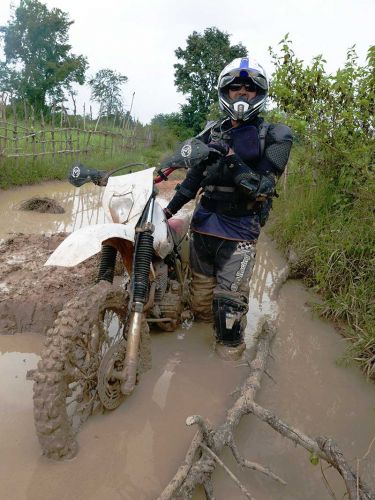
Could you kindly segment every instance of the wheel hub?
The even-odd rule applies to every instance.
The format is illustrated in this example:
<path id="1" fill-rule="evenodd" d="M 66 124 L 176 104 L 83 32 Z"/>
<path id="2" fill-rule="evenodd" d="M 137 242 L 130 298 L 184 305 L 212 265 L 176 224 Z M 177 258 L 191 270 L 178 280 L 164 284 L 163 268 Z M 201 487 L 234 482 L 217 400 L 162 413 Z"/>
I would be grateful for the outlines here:
<path id="1" fill-rule="evenodd" d="M 121 381 L 117 378 L 110 376 L 114 369 L 118 372 L 122 370 L 126 351 L 126 340 L 122 340 L 112 345 L 107 351 L 103 357 L 98 370 L 98 380 L 97 389 L 100 400 L 104 407 L 111 410 L 115 409 L 120 405 L 124 398 L 123 394 L 121 392 Z"/>

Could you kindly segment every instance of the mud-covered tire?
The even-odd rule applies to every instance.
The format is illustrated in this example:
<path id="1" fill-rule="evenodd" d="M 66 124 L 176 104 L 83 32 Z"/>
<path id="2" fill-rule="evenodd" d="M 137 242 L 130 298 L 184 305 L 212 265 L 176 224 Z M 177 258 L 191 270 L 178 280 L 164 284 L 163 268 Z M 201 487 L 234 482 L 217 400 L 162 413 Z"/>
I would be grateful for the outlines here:
<path id="1" fill-rule="evenodd" d="M 71 300 L 58 315 L 53 326 L 47 333 L 45 344 L 34 378 L 34 418 L 37 435 L 44 454 L 53 459 L 71 458 L 77 453 L 78 445 L 75 437 L 80 426 L 100 402 L 96 392 L 97 372 L 103 353 L 103 340 L 102 327 L 105 310 L 115 311 L 118 317 L 124 318 L 128 299 L 128 294 L 124 287 L 102 281 L 83 291 L 79 296 Z M 68 412 L 68 403 L 72 387 L 81 391 L 82 397 L 88 399 L 87 403 L 77 398 L 78 403 L 85 409 L 79 417 L 78 425 L 73 425 L 73 421 Z"/>

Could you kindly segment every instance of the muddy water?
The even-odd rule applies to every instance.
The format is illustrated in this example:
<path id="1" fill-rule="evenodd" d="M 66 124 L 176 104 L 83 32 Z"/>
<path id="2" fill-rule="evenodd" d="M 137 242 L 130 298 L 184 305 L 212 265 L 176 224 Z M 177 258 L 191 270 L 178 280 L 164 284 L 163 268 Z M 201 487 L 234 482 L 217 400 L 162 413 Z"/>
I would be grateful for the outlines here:
<path id="1" fill-rule="evenodd" d="M 211 332 L 207 326 L 196 324 L 191 329 L 170 333 L 153 333 L 153 368 L 143 378 L 139 387 L 116 411 L 91 418 L 79 434 L 80 452 L 71 462 L 54 463 L 42 457 L 34 432 L 32 414 L 32 383 L 25 380 L 26 371 L 35 366 L 41 349 L 42 337 L 37 335 L 0 336 L 0 457 L 0 484 L 1 498 L 34 500 L 45 499 L 154 499 L 173 475 L 184 456 L 194 432 L 183 423 L 188 415 L 201 414 L 218 424 L 232 399 L 230 393 L 246 375 L 246 368 L 222 361 L 213 353 Z M 259 242 L 257 263 L 252 288 L 246 340 L 249 348 L 261 314 L 279 314 L 279 330 L 273 345 L 273 358 L 269 359 L 268 372 L 271 378 L 265 377 L 257 401 L 311 436 L 323 434 L 333 436 L 350 459 L 363 456 L 375 432 L 375 389 L 373 384 L 368 384 L 357 369 L 338 366 L 336 361 L 344 351 L 343 340 L 330 325 L 314 317 L 308 304 L 316 298 L 298 282 L 290 281 L 282 289 L 277 307 L 270 299 L 270 289 L 285 263 L 266 237 Z M 237 433 L 238 443 L 246 458 L 270 466 L 288 482 L 288 486 L 280 486 L 252 471 L 241 471 L 227 453 L 224 459 L 257 499 L 331 499 L 323 483 L 320 468 L 310 465 L 308 455 L 250 416 L 242 420 Z M 28 225 L 21 217 L 7 227 L 14 231 L 40 232 L 67 230 L 76 224 L 73 208 L 64 215 L 31 214 Z M 217 499 L 244 498 L 219 469 L 214 475 Z M 367 460 L 360 465 L 367 479 L 375 486 L 375 449 L 371 450 Z M 98 207 L 98 195 L 86 195 L 87 201 L 79 201 L 82 214 L 81 225 L 90 220 L 90 211 L 85 203 Z M 340 499 L 343 493 L 342 483 L 335 473 L 325 471 L 326 478 Z M 45 196 L 59 193 L 69 199 L 68 193 L 61 184 L 50 183 L 43 186 Z M 31 196 L 31 188 L 16 190 L 13 198 L 7 191 L 8 204 L 15 203 Z M 194 498 L 205 498 L 198 491 Z M 1 231 L 7 228 L 3 218 Z"/>
<path id="2" fill-rule="evenodd" d="M 0 192 L 0 212 L 2 216 L 0 223 L 0 239 L 5 237 L 10 233 L 16 232 L 33 233 L 42 233 L 69 232 L 89 224 L 105 223 L 105 216 L 101 206 L 101 197 L 104 189 L 91 184 L 87 184 L 78 189 L 66 182 L 46 182 L 41 184 L 28 186 Z M 18 209 L 20 203 L 33 197 L 51 197 L 65 209 L 65 214 L 42 214 L 34 212 L 22 211 Z"/>
<path id="3" fill-rule="evenodd" d="M 27 186 L 5 191 L 0 189 L 0 212 L 2 216 L 0 220 L 0 239 L 5 238 L 14 232 L 35 233 L 44 233 L 49 234 L 59 232 L 70 232 L 91 224 L 100 224 L 107 221 L 101 202 L 104 189 L 92 184 L 85 184 L 80 188 L 76 188 L 67 182 L 46 182 L 36 185 Z M 20 203 L 33 197 L 48 197 L 53 199 L 65 209 L 65 214 L 44 214 L 19 210 Z M 161 196 L 165 191 L 165 185 L 161 185 L 160 190 Z"/>

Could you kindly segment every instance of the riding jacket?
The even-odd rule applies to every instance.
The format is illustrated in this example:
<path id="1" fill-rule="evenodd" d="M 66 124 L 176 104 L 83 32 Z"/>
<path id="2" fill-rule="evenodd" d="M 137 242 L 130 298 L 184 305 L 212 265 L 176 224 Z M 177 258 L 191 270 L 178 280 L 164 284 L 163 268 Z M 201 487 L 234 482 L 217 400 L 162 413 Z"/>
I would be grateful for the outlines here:
<path id="1" fill-rule="evenodd" d="M 232 148 L 235 154 L 213 160 L 209 159 L 188 170 L 185 180 L 177 187 L 177 191 L 167 207 L 170 212 L 174 214 L 186 203 L 195 197 L 201 187 L 203 192 L 192 219 L 191 230 L 227 239 L 243 241 L 256 241 L 260 231 L 260 222 L 264 223 L 271 206 L 271 195 L 263 202 L 255 201 L 244 194 L 239 185 L 239 181 L 255 174 L 262 180 L 271 180 L 273 186 L 275 181 L 283 172 L 287 164 L 293 139 L 290 128 L 282 124 L 265 124 L 263 117 L 256 118 L 233 129 L 230 119 L 214 122 L 209 122 L 205 128 L 197 137 L 206 144 L 223 142 Z"/>

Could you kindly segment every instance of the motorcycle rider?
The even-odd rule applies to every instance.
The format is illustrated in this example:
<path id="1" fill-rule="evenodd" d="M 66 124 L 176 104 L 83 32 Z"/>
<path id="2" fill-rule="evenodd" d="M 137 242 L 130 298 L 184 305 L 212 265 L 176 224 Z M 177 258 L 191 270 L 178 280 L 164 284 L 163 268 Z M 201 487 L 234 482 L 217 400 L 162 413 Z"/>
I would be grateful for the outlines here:
<path id="1" fill-rule="evenodd" d="M 258 114 L 264 109 L 268 92 L 268 79 L 262 66 L 251 58 L 236 58 L 222 70 L 218 80 L 218 91 L 219 105 L 225 116 L 217 122 L 209 122 L 197 137 L 209 146 L 210 152 L 208 159 L 188 170 L 185 180 L 177 187 L 177 191 L 165 210 L 167 218 L 171 217 L 186 203 L 195 198 L 199 189 L 203 192 L 192 218 L 191 227 L 192 234 L 190 254 L 192 273 L 192 305 L 196 318 L 208 322 L 214 321 L 217 354 L 226 359 L 237 359 L 245 348 L 243 337 L 248 307 L 249 283 L 255 262 L 256 246 L 261 227 L 266 221 L 275 191 L 275 183 L 285 169 L 292 144 L 292 131 L 284 124 L 266 124 Z"/>

